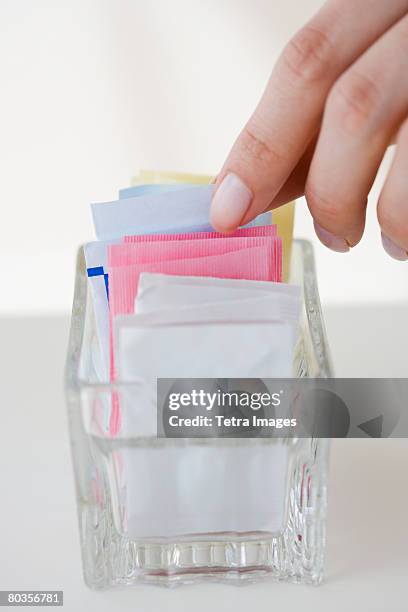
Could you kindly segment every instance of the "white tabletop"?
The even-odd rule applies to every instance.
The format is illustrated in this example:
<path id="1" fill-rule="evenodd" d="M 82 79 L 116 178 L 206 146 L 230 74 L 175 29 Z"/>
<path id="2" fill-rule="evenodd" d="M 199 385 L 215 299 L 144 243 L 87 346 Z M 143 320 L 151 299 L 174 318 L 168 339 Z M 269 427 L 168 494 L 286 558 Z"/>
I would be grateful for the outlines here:
<path id="1" fill-rule="evenodd" d="M 197 611 L 221 608 L 243 611 L 256 606 L 257 610 L 335 610 L 406 611 L 406 587 L 408 575 L 407 484 L 408 447 L 407 440 L 333 440 L 330 481 L 326 580 L 319 588 L 269 582 L 237 588 L 230 586 L 208 584 L 170 589 L 142 586 L 94 593 L 83 585 L 74 491 L 65 409 L 61 384 L 68 326 L 68 318 L 39 318 L 0 320 L 1 353 L 0 366 L 2 413 L 0 436 L 1 513 L 0 518 L 0 589 L 63 589 L 65 610 L 178 611 L 188 609 Z M 408 343 L 398 330 L 398 319 L 405 325 L 407 309 L 394 309 L 392 318 L 386 308 L 366 310 L 332 308 L 325 311 L 337 376 L 406 376 L 403 348 Z M 376 326 L 376 350 L 373 350 L 372 323 Z"/>

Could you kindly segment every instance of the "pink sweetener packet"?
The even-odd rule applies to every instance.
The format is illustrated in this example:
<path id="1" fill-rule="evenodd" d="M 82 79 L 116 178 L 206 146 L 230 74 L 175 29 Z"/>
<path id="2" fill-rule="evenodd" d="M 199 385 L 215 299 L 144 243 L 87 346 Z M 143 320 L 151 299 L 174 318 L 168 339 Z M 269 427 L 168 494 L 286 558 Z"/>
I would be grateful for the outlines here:
<path id="1" fill-rule="evenodd" d="M 281 240 L 276 236 L 267 236 L 265 237 L 242 237 L 218 239 L 206 239 L 128 243 L 112 245 L 108 246 L 108 266 L 123 266 L 144 263 L 158 262 L 168 260 L 189 259 L 201 257 L 220 255 L 230 252 L 261 246 L 267 246 L 270 250 L 270 254 L 272 258 L 272 269 L 273 281 L 277 277 L 279 266 L 277 260 L 279 256 L 279 251 L 277 243 Z"/>
<path id="2" fill-rule="evenodd" d="M 214 231 L 205 232 L 201 231 L 187 233 L 169 234 L 149 234 L 124 236 L 123 242 L 128 243 L 166 241 L 185 240 L 231 238 L 240 237 L 254 237 L 277 236 L 277 226 L 272 224 L 273 225 L 260 226 L 245 228 L 240 228 L 234 232 L 227 234 Z"/>
<path id="3" fill-rule="evenodd" d="M 115 379 L 113 324 L 114 316 L 133 312 L 138 280 L 141 272 L 153 272 L 191 276 L 206 276 L 222 278 L 238 278 L 250 280 L 258 280 L 281 281 L 282 257 L 282 240 L 276 236 L 276 225 L 251 228 L 243 228 L 229 236 L 215 232 L 196 232 L 185 234 L 144 235 L 125 237 L 123 245 L 148 245 L 150 249 L 145 248 L 136 255 L 134 249 L 125 249 L 116 253 L 114 248 L 110 256 L 112 266 L 108 266 L 110 291 L 110 368 L 111 380 Z M 120 427 L 120 412 L 118 398 L 113 398 L 110 428 L 111 432 L 117 432 Z M 226 243 L 234 238 L 267 238 L 271 240 L 246 240 L 240 243 L 234 239 L 230 245 Z M 185 243 L 176 249 L 159 243 L 173 243 L 179 241 Z M 134 259 L 138 262 L 129 266 L 117 265 Z M 178 252 L 178 259 L 162 259 Z M 199 241 L 196 247 L 186 243 L 189 237 L 191 242 Z M 214 239 L 223 239 L 219 246 L 215 246 Z M 205 246 L 202 241 L 209 241 L 212 246 Z M 202 257 L 190 257 L 193 252 Z M 152 249 L 152 243 L 159 245 Z M 236 250 L 238 246 L 244 247 Z"/>
<path id="4" fill-rule="evenodd" d="M 237 278 L 251 280 L 272 280 L 271 257 L 271 248 L 265 245 L 204 257 L 159 261 L 144 263 L 137 263 L 129 265 L 108 266 L 109 278 L 109 299 L 111 315 L 133 313 L 134 303 L 139 277 L 142 272 L 152 272 L 192 276 L 206 276 L 220 278 Z"/>

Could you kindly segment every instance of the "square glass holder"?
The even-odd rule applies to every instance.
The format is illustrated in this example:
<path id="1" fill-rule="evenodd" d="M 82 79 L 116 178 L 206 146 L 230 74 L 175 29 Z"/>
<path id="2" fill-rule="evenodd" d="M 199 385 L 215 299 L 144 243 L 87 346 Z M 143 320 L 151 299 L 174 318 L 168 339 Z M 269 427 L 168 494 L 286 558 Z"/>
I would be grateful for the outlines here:
<path id="1" fill-rule="evenodd" d="M 74 298 L 65 376 L 66 395 L 74 470 L 84 579 L 89 587 L 99 589 L 122 585 L 145 583 L 169 586 L 205 581 L 239 584 L 269 579 L 318 584 L 323 574 L 329 440 L 320 438 L 240 439 L 162 439 L 141 433 L 124 413 L 120 432 L 113 437 L 109 432 L 109 419 L 112 402 L 122 401 L 123 410 L 132 410 L 131 397 L 137 402 L 138 385 L 131 383 L 109 383 L 98 380 L 96 364 L 99 349 L 90 287 L 87 276 L 82 246 L 78 252 Z M 332 372 L 317 286 L 312 245 L 305 240 L 294 240 L 289 281 L 303 287 L 304 305 L 294 362 L 294 377 L 332 377 Z M 214 468 L 204 462 L 218 459 L 218 467 L 224 462 L 231 494 L 223 494 L 222 484 L 217 490 Z M 249 528 L 238 530 L 235 519 L 241 513 Z M 255 460 L 252 466 L 242 462 L 242 454 Z"/>

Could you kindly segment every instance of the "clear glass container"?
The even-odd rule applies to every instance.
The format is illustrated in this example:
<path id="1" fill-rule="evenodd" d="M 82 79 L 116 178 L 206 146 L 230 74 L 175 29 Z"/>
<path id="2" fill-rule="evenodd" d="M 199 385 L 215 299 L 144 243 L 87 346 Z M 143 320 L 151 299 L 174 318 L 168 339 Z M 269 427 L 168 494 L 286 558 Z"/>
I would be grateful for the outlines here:
<path id="1" fill-rule="evenodd" d="M 91 295 L 82 248 L 78 252 L 75 291 L 66 368 L 66 392 L 77 499 L 84 577 L 88 587 L 99 588 L 146 583 L 169 586 L 207 580 L 238 584 L 268 579 L 317 584 L 322 578 L 325 541 L 326 485 L 329 439 L 163 439 L 141 435 L 123 414 L 121 431 L 113 437 L 109 432 L 110 409 L 114 401 L 137 394 L 137 384 L 109 384 L 98 381 L 95 364 L 98 348 Z M 331 377 L 331 370 L 326 337 L 320 306 L 311 243 L 297 239 L 293 246 L 290 282 L 302 285 L 304 292 L 304 309 L 294 364 L 294 376 Z M 123 401 L 124 409 L 132 403 Z"/>

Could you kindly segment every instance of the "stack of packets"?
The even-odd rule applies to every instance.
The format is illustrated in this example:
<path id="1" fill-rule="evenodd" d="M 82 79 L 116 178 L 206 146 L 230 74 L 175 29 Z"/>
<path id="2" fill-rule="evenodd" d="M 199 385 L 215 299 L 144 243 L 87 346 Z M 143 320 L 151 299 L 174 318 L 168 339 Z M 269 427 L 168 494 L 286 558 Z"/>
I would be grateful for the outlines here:
<path id="1" fill-rule="evenodd" d="M 118 201 L 92 205 L 97 241 L 85 245 L 86 266 L 92 293 L 98 343 L 93 358 L 97 378 L 103 382 L 139 382 L 134 386 L 121 385 L 120 394 L 113 390 L 103 403 L 103 414 L 96 417 L 98 427 L 104 436 L 144 437 L 156 435 L 156 382 L 158 378 L 292 377 L 294 345 L 301 306 L 300 289 L 282 282 L 282 271 L 288 267 L 289 249 L 282 262 L 282 242 L 290 245 L 292 206 L 274 212 L 274 225 L 270 213 L 264 214 L 247 226 L 229 235 L 215 233 L 209 223 L 209 211 L 213 188 L 206 177 L 163 175 L 149 172 L 142 175 L 135 186 L 121 190 Z M 285 485 L 289 462 L 287 445 L 252 445 L 249 439 L 236 446 L 218 444 L 216 453 L 211 445 L 140 445 L 124 446 L 112 453 L 114 479 L 110 483 L 122 509 L 117 518 L 117 529 L 132 539 L 193 533 L 253 532 L 260 529 L 273 532 L 283 529 L 285 514 Z M 100 484 L 97 478 L 94 483 L 97 492 Z"/>
<path id="2" fill-rule="evenodd" d="M 92 211 L 97 240 L 85 245 L 87 271 L 92 290 L 99 348 L 94 357 L 96 371 L 101 381 L 141 382 L 139 406 L 156 406 L 156 378 L 259 378 L 290 377 L 293 373 L 293 355 L 301 306 L 300 287 L 282 283 L 282 242 L 270 213 L 265 213 L 248 225 L 228 235 L 215 232 L 209 223 L 209 211 L 214 185 L 178 183 L 168 181 L 164 184 L 144 184 L 121 190 L 117 201 L 93 204 Z M 119 403 L 113 402 L 109 428 L 111 435 L 117 435 L 122 425 Z M 151 419 L 144 418 L 141 434 L 148 434 L 155 425 L 155 411 L 151 410 Z"/>

